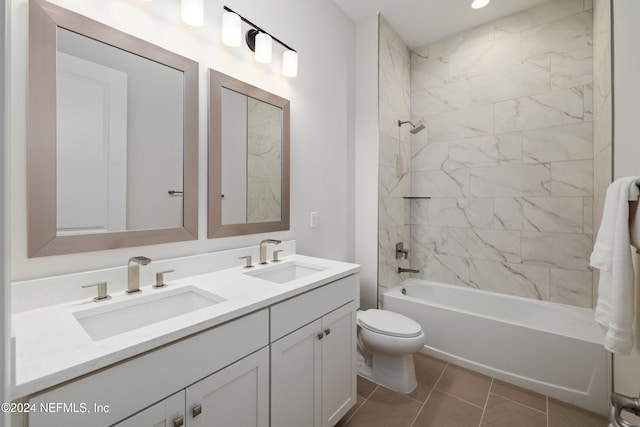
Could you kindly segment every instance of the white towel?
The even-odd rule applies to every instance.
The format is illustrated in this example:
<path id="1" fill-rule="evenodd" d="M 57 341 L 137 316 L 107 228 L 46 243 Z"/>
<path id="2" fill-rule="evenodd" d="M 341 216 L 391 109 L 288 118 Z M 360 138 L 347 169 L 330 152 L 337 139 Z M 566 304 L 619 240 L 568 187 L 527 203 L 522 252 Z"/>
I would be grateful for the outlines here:
<path id="1" fill-rule="evenodd" d="M 600 270 L 600 277 L 598 291 L 598 299 L 595 311 L 595 320 L 607 329 L 604 342 L 605 348 L 612 352 L 626 355 L 630 353 L 633 346 L 632 326 L 634 313 L 634 275 L 630 247 L 629 200 L 637 200 L 640 192 L 636 183 L 640 178 L 636 177 L 625 177 L 615 181 L 608 187 L 606 195 L 603 216 L 590 260 L 590 265 Z"/>

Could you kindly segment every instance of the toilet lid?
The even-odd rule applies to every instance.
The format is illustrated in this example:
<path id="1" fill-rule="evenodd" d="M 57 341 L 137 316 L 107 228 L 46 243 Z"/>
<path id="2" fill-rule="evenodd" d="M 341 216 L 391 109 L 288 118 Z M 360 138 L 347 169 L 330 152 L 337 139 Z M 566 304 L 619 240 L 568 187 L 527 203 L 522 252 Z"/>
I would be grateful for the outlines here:
<path id="1" fill-rule="evenodd" d="M 402 337 L 415 337 L 420 335 L 422 331 L 420 324 L 405 316 L 391 311 L 375 309 L 370 309 L 363 312 L 359 312 L 358 319 L 361 326 L 378 333 L 391 336 Z"/>

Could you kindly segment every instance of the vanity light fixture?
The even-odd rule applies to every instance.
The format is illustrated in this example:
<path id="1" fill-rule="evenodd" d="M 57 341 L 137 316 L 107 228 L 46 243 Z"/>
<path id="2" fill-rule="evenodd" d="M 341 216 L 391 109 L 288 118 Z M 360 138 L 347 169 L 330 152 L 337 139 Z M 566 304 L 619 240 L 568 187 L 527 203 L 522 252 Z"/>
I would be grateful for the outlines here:
<path id="1" fill-rule="evenodd" d="M 181 0 L 181 15 L 182 19 L 186 24 L 197 27 L 202 26 L 204 19 L 204 0 Z"/>
<path id="2" fill-rule="evenodd" d="M 272 52 L 273 40 L 281 45 L 286 49 L 283 54 L 282 59 L 282 74 L 288 77 L 293 77 L 297 75 L 298 63 L 298 55 L 296 51 L 286 44 L 245 18 L 235 12 L 226 6 L 223 6 L 224 12 L 222 20 L 222 40 L 225 45 L 235 47 L 240 45 L 241 25 L 241 21 L 245 22 L 253 28 L 246 32 L 245 39 L 246 43 L 250 50 L 254 51 L 256 61 L 263 63 L 269 63 L 272 59 Z"/>
<path id="3" fill-rule="evenodd" d="M 263 63 L 270 63 L 272 59 L 272 37 L 268 33 L 260 32 L 256 32 L 256 30 L 250 30 L 247 34 L 253 33 L 254 40 L 254 44 L 255 58 L 258 62 Z"/>
<path id="4" fill-rule="evenodd" d="M 282 74 L 288 77 L 295 77 L 297 74 L 298 59 L 298 55 L 296 51 L 288 50 L 283 53 L 282 64 Z"/>
<path id="5" fill-rule="evenodd" d="M 471 5 L 472 8 L 475 9 L 479 9 L 485 7 L 491 1 L 489 0 L 474 0 Z"/>
<path id="6" fill-rule="evenodd" d="M 222 42 L 226 45 L 232 47 L 238 47 L 241 43 L 241 21 L 240 16 L 235 13 L 231 12 L 224 12 L 222 19 Z"/>

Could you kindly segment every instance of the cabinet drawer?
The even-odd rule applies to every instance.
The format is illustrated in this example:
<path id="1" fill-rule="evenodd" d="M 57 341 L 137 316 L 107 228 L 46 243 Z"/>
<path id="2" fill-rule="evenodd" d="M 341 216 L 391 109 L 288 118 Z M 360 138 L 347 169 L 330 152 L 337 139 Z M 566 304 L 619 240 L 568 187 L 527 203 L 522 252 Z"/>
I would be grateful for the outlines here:
<path id="1" fill-rule="evenodd" d="M 358 298 L 359 288 L 359 274 L 354 274 L 274 305 L 270 308 L 271 316 L 270 340 L 272 342 L 337 308 L 349 302 Z"/>
<path id="2" fill-rule="evenodd" d="M 29 414 L 29 427 L 48 426 L 78 427 L 110 425 L 188 386 L 268 344 L 268 311 L 265 309 L 176 342 L 79 379 L 31 398 L 30 402 L 38 407 L 52 403 L 69 405 L 53 413 L 34 412 Z M 94 404 L 103 409 L 100 413 L 94 412 Z M 83 406 L 90 412 L 82 412 Z"/>

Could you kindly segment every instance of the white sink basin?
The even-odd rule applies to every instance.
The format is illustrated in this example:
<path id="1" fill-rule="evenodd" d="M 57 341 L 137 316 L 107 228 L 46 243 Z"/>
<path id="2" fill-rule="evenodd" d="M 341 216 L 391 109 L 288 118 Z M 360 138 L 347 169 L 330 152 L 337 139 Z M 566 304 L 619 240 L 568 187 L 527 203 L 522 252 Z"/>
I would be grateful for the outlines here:
<path id="1" fill-rule="evenodd" d="M 120 302 L 92 308 L 87 310 L 79 311 L 73 314 L 76 319 L 94 341 L 97 341 L 168 319 L 214 305 L 226 300 L 217 296 L 193 287 L 185 287 L 156 294 L 134 298 Z"/>
<path id="2" fill-rule="evenodd" d="M 324 270 L 324 267 L 294 262 L 289 262 L 287 263 L 277 264 L 259 269 L 260 270 L 246 272 L 245 274 L 253 276 L 261 279 L 280 284 L 286 283 Z"/>

